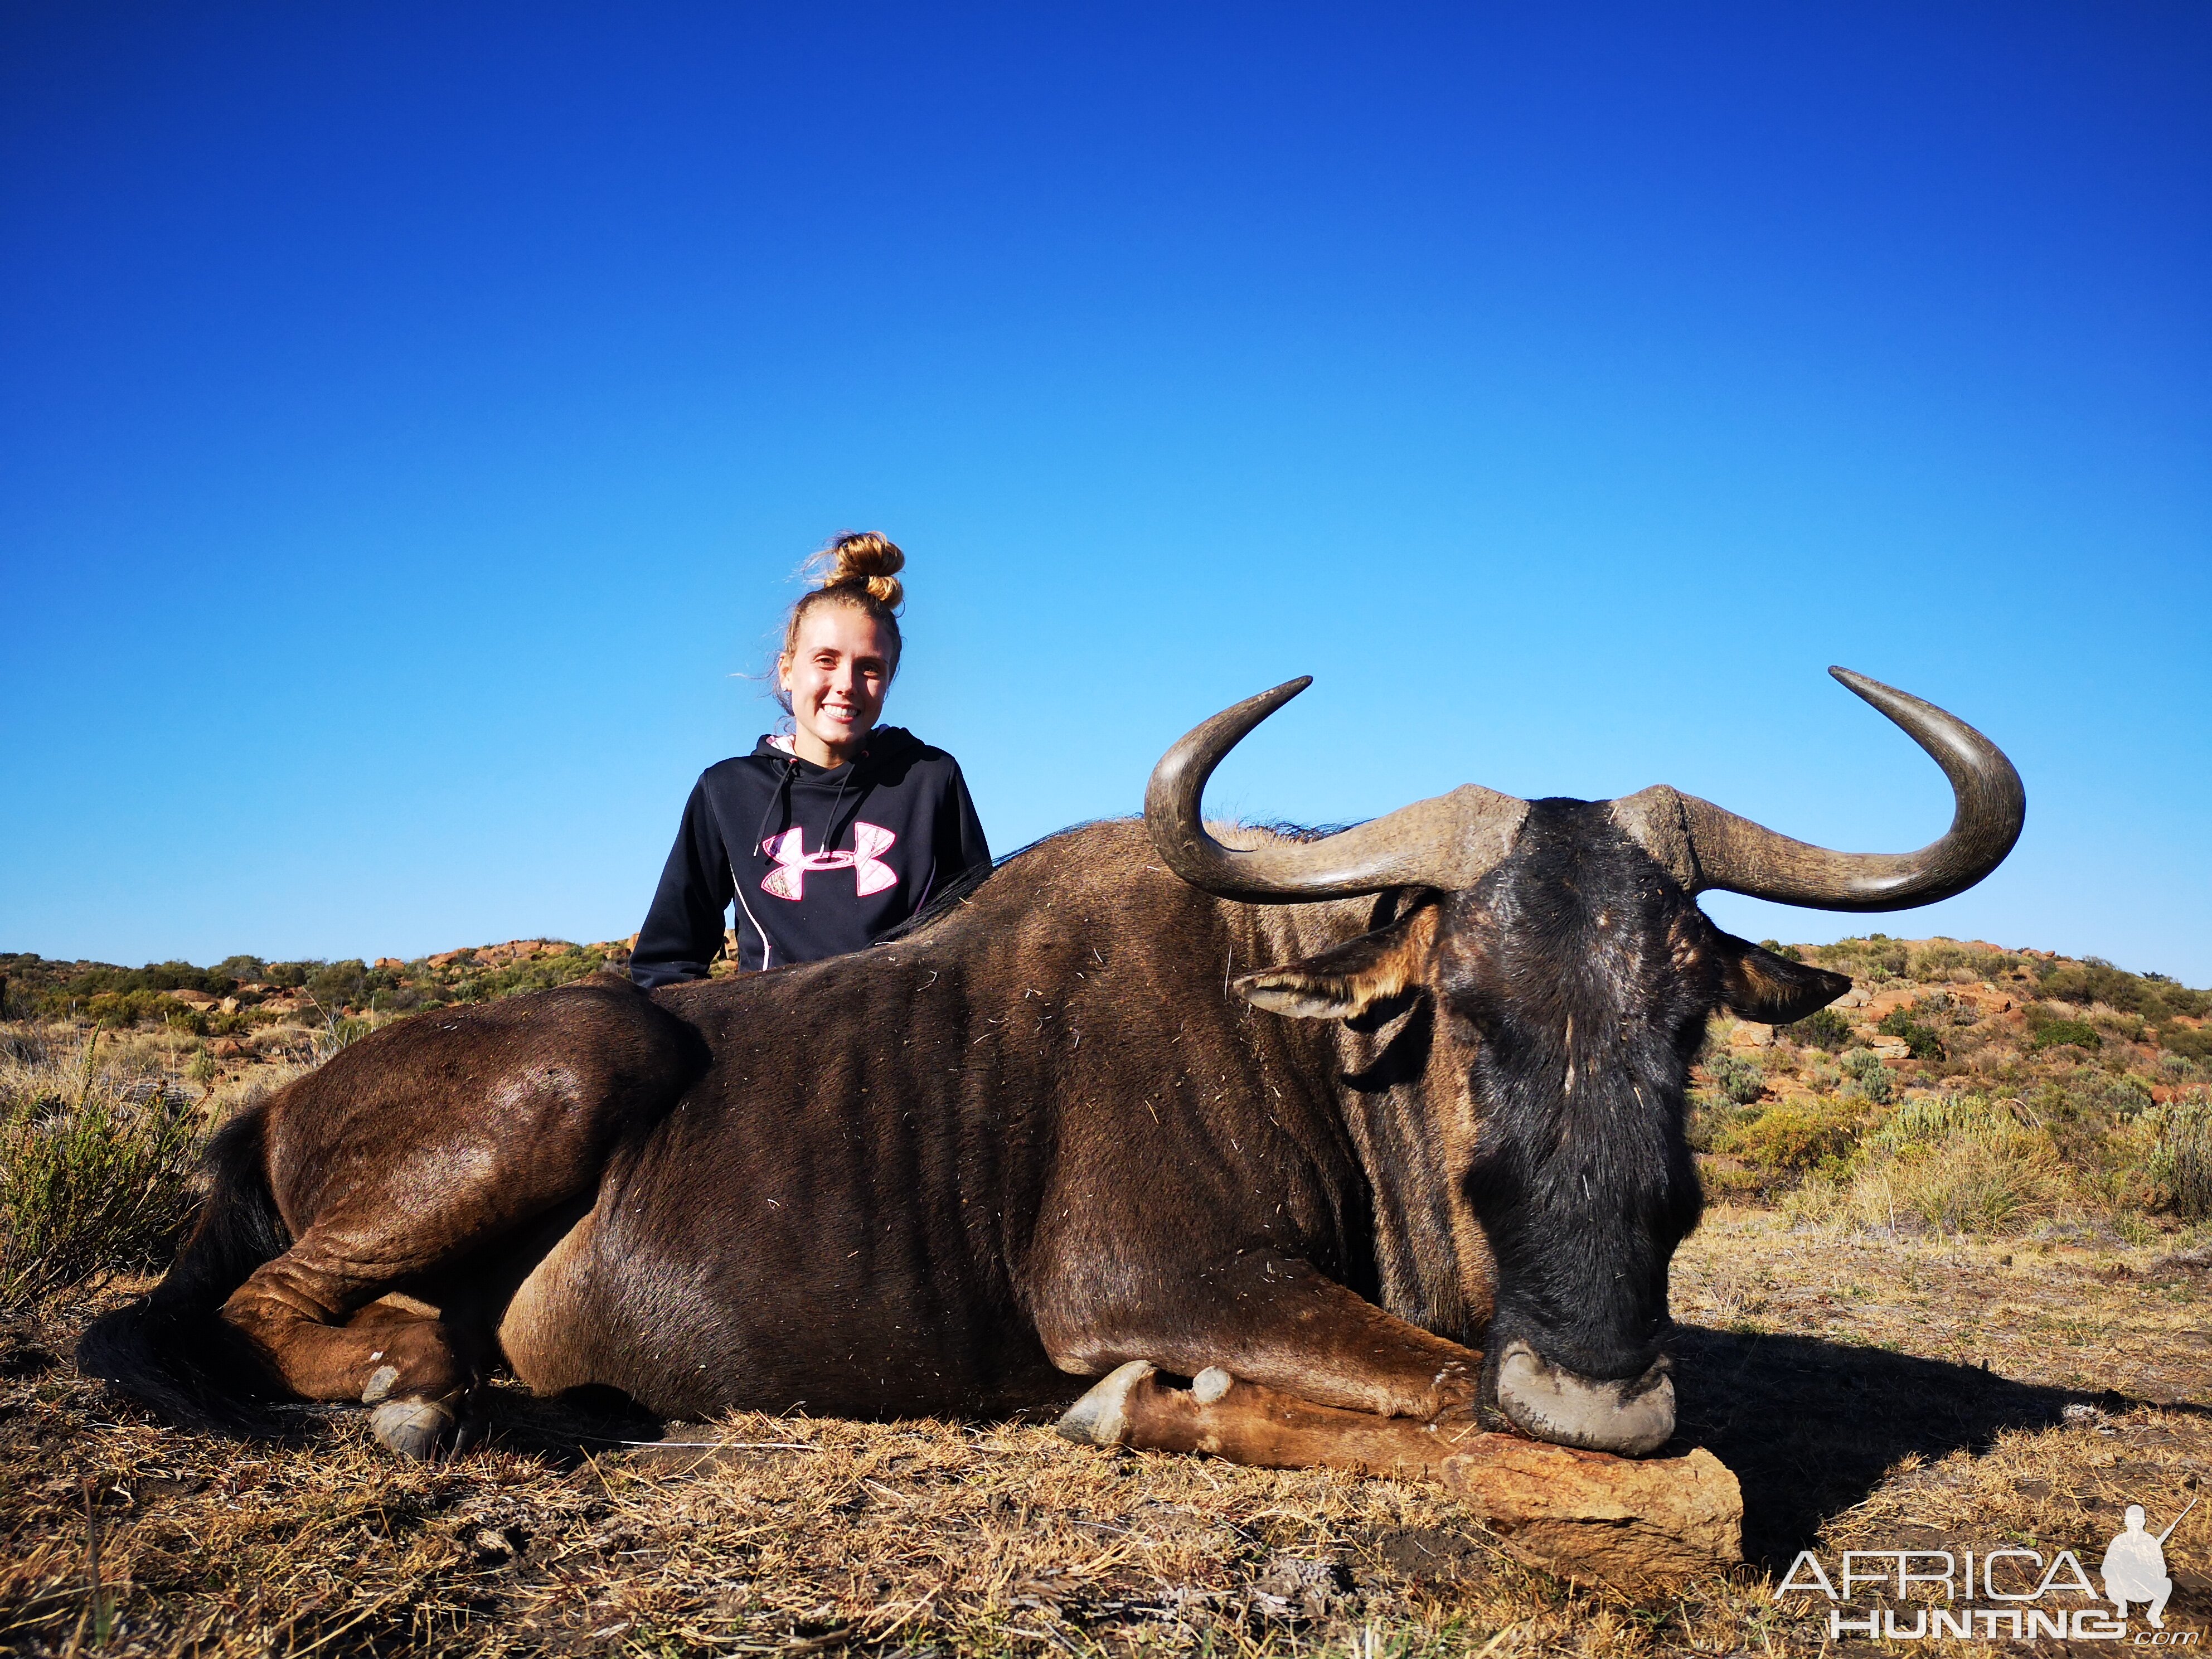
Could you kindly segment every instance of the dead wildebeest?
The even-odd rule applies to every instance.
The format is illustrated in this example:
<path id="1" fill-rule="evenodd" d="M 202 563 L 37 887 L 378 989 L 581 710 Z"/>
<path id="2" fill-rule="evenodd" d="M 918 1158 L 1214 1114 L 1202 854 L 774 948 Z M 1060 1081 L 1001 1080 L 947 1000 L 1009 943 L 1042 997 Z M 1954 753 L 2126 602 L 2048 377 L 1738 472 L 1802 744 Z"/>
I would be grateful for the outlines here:
<path id="1" fill-rule="evenodd" d="M 2025 811 L 2018 775 L 1993 744 L 1941 709 L 1856 675 L 1835 672 L 1938 761 L 1958 798 L 1951 831 L 1918 854 L 1848 856 L 1803 845 L 1665 787 L 1611 802 L 1516 799 L 1471 786 L 1326 837 L 1205 829 L 1200 793 L 1218 758 L 1305 681 L 1251 699 L 1200 726 L 1154 771 L 1144 820 L 1079 827 L 1030 848 L 909 935 L 854 956 L 643 994 L 605 981 L 410 1018 L 353 1045 L 227 1127 L 215 1148 L 213 1190 L 174 1267 L 149 1298 L 92 1327 L 80 1363 L 181 1420 L 204 1422 L 252 1389 L 373 1405 L 374 1432 L 396 1450 L 422 1455 L 466 1442 L 477 1384 L 499 1362 L 538 1391 L 608 1386 L 664 1415 L 800 1407 L 825 1414 L 993 1413 L 1069 1399 L 1075 1378 L 1106 1377 L 1064 1419 L 1070 1434 L 1106 1443 L 1189 1446 L 1192 1401 L 1213 1408 L 1243 1379 L 1315 1406 L 1427 1422 L 1489 1413 L 1540 1439 L 1636 1455 L 1658 1448 L 1674 1422 L 1665 1345 L 1668 1261 L 1701 1201 L 1682 1126 L 1687 1072 L 1716 1007 L 1767 1023 L 1799 1019 L 1849 984 L 1719 932 L 1692 901 L 1714 888 L 1826 909 L 1885 910 L 1934 902 L 1979 881 L 2013 846 Z"/>

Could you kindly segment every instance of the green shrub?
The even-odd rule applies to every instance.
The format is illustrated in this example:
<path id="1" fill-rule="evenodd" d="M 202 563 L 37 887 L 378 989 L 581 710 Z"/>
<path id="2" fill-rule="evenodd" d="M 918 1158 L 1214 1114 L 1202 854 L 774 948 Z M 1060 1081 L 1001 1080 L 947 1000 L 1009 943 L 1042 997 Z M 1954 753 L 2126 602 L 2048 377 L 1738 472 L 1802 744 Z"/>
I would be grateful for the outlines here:
<path id="1" fill-rule="evenodd" d="M 1939 1060 L 1946 1058 L 1947 1051 L 1942 1040 L 1931 1027 L 1913 1019 L 1903 1008 L 1892 1010 L 1879 1024 L 1877 1029 L 1882 1033 L 1905 1040 L 1911 1058 L 1921 1060 Z"/>
<path id="2" fill-rule="evenodd" d="M 2212 1028 L 2197 1028 L 2176 1027 L 2160 1033 L 2158 1040 L 2164 1049 L 2187 1060 L 2200 1064 L 2212 1063 Z"/>
<path id="3" fill-rule="evenodd" d="M 2185 1222 L 2212 1218 L 2212 1092 L 2193 1089 L 2182 1098 L 2160 1109 L 2154 1125 L 2154 1136 L 2147 1170 L 2157 1191 L 2158 1203 Z"/>
<path id="4" fill-rule="evenodd" d="M 1980 1096 L 1936 1096 L 1916 1097 L 1903 1103 L 1866 1138 L 1870 1149 L 1898 1154 L 1917 1147 L 1933 1147 L 1960 1133 L 2008 1136 L 2024 1127 L 2021 1118 L 2009 1109 Z"/>
<path id="5" fill-rule="evenodd" d="M 1909 976 L 1920 981 L 1993 981 L 2000 975 L 2023 967 L 2028 959 L 2001 951 L 1948 940 L 1936 940 L 1910 953 Z"/>
<path id="6" fill-rule="evenodd" d="M 2073 1046 L 2086 1051 L 2094 1051 L 2102 1048 L 2102 1036 L 2087 1021 L 2053 1018 L 2039 1023 L 2032 1022 L 2029 1048 L 2037 1052 L 2060 1046 Z"/>
<path id="7" fill-rule="evenodd" d="M 118 1029 L 145 1024 L 161 1024 L 179 1006 L 158 990 L 142 988 L 118 992 L 101 992 L 90 997 L 81 1012 L 96 1025 Z"/>
<path id="8" fill-rule="evenodd" d="M 327 1014 L 347 1004 L 359 1004 L 366 994 L 367 964 L 357 958 L 321 965 L 307 976 L 304 989 Z"/>
<path id="9" fill-rule="evenodd" d="M 2049 1210 L 2063 1184 L 2059 1155 L 2051 1139 L 2015 1105 L 1972 1096 L 1917 1097 L 1901 1104 L 1864 1139 L 1849 1206 L 1866 1217 L 1885 1212 L 1893 1221 L 1907 1217 L 1941 1231 L 1998 1232 Z"/>
<path id="10" fill-rule="evenodd" d="M 1730 1146 L 1749 1162 L 1771 1173 L 1801 1175 L 1829 1160 L 1840 1160 L 1851 1151 L 1857 1135 L 1856 1114 L 1839 1102 L 1802 1097 L 1771 1106 L 1755 1118 L 1736 1127 L 1730 1138 Z"/>
<path id="11" fill-rule="evenodd" d="M 1686 1122 L 1686 1139 L 1693 1152 L 1709 1153 L 1729 1150 L 1734 1146 L 1736 1128 L 1758 1115 L 1715 1095 L 1700 1092 L 1691 1096 Z"/>
<path id="12" fill-rule="evenodd" d="M 1765 1087 L 1764 1070 L 1755 1060 L 1730 1054 L 1722 1054 L 1707 1066 L 1716 1089 L 1728 1100 L 1738 1105 L 1748 1105 L 1759 1099 Z"/>
<path id="13" fill-rule="evenodd" d="M 1824 1007 L 1799 1021 L 1780 1028 L 1779 1036 L 1802 1046 L 1818 1048 L 1831 1052 L 1839 1052 L 1850 1042 L 1853 1033 L 1850 1021 L 1840 1012 L 1832 1007 Z"/>
<path id="14" fill-rule="evenodd" d="M 2043 997 L 2084 1007 L 2098 1003 L 2154 1021 L 2179 1015 L 2198 1018 L 2212 1005 L 2212 993 L 2192 990 L 2160 974 L 2135 975 L 2118 969 L 2101 958 L 2089 957 L 2077 963 L 2046 962 L 2039 966 L 2039 992 Z"/>
<path id="15" fill-rule="evenodd" d="M 1859 978 L 1882 980 L 1903 977 L 1910 965 L 1908 946 L 1878 933 L 1862 939 L 1847 939 L 1826 946 L 1814 947 L 1814 953 L 1820 964 Z"/>
<path id="16" fill-rule="evenodd" d="M 1860 1048 L 1847 1052 L 1842 1058 L 1840 1065 L 1850 1079 L 1846 1091 L 1854 1092 L 1877 1105 L 1888 1104 L 1895 1095 L 1895 1076 L 1870 1049 Z"/>
<path id="17" fill-rule="evenodd" d="M 96 1066 L 98 1031 L 80 1056 L 64 1055 L 40 1066 L 12 1066 L 0 1079 L 0 1309 L 79 1283 L 96 1272 L 155 1267 L 169 1255 L 194 1206 L 193 1178 L 202 1137 L 198 1116 L 181 1094 L 157 1087 L 135 1103 Z"/>

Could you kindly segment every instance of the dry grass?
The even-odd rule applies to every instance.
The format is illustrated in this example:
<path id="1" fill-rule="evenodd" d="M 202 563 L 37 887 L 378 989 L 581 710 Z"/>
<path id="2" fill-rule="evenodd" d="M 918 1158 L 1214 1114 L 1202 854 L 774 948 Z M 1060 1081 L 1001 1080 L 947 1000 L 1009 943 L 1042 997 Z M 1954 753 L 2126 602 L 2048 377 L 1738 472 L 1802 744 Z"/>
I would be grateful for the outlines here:
<path id="1" fill-rule="evenodd" d="M 1206 1650 L 1225 1654 L 1615 1654 L 1818 1650 L 1822 1633 L 1807 1607 L 1774 1602 L 1771 1578 L 1797 1549 L 2018 1537 L 2100 1550 L 2131 1500 L 2169 1517 L 2212 1468 L 2212 1425 L 2199 1407 L 2212 1372 L 2206 1266 L 2153 1248 L 1825 1238 L 1761 1210 L 1720 1210 L 1677 1258 L 1685 1437 L 1715 1449 L 1744 1480 L 1753 1569 L 1641 1603 L 1527 1571 L 1438 1489 L 1321 1472 L 1258 1472 L 1195 1459 L 1102 1454 L 1064 1444 L 1041 1425 L 884 1424 L 739 1416 L 710 1425 L 665 1425 L 672 1445 L 623 1447 L 645 1432 L 501 1392 L 495 1448 L 448 1467 L 398 1466 L 368 1443 L 358 1413 L 300 1409 L 282 1445 L 227 1444 L 161 1429 L 116 1406 L 67 1368 L 64 1346 L 89 1307 L 56 1304 L 0 1332 L 0 1648 L 90 1651 L 94 1609 L 107 1607 L 117 1652 L 925 1652 L 971 1655 Z M 2212 1613 L 2212 1519 L 2199 1510 L 2170 1546 L 2184 1583 L 2168 1625 L 2201 1629 Z M 100 1539 L 100 1595 L 88 1577 L 88 1480 Z"/>

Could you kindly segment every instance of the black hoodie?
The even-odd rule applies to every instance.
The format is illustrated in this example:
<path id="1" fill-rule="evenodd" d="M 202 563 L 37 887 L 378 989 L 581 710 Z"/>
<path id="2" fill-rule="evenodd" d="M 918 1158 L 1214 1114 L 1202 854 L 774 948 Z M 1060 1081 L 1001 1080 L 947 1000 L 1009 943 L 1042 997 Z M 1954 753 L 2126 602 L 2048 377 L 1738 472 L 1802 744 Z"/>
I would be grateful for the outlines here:
<path id="1" fill-rule="evenodd" d="M 764 736 L 752 754 L 724 761 L 703 772 L 692 794 L 631 960 L 631 978 L 645 988 L 702 977 L 724 945 L 724 913 L 736 899 L 739 965 L 747 970 L 813 960 L 864 948 L 919 910 L 959 875 L 990 862 L 988 847 L 956 760 L 899 727 L 878 727 L 858 759 L 836 768 L 816 767 Z"/>

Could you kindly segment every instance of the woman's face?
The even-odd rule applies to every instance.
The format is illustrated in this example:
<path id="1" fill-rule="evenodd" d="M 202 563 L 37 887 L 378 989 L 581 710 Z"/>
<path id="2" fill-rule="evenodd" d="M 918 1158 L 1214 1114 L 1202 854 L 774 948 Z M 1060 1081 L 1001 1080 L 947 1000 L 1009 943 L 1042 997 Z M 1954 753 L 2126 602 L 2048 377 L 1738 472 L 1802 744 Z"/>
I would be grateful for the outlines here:
<path id="1" fill-rule="evenodd" d="M 793 746 L 800 757 L 823 767 L 841 764 L 857 755 L 880 714 L 890 680 L 890 641 L 877 620 L 855 605 L 834 602 L 815 605 L 803 616 L 793 649 L 780 663 L 780 687 L 789 697 L 796 725 Z"/>

